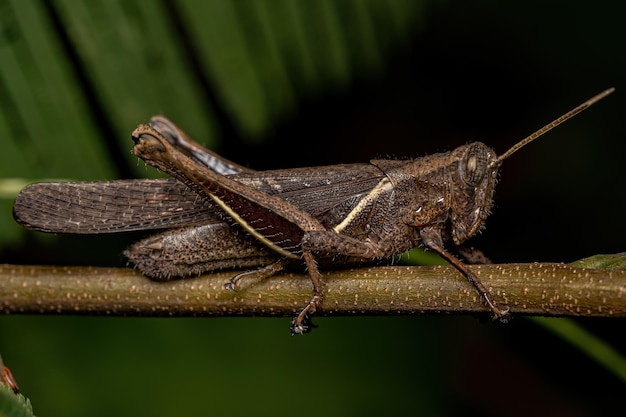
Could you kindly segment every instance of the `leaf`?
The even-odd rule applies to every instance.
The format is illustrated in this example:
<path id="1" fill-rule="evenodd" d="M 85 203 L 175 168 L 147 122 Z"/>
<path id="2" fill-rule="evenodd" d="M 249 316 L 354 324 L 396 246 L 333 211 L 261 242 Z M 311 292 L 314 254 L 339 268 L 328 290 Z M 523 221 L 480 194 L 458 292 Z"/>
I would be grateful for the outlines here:
<path id="1" fill-rule="evenodd" d="M 580 260 L 572 263 L 569 265 L 585 268 L 600 269 L 613 270 L 626 269 L 626 251 L 621 253 L 604 255 L 596 255 L 586 258 Z"/>
<path id="2" fill-rule="evenodd" d="M 0 417 L 30 417 L 34 416 L 30 401 L 21 394 L 14 394 L 10 388 L 0 384 Z"/>
<path id="3" fill-rule="evenodd" d="M 92 180 L 160 175 L 154 170 L 148 170 L 130 154 L 130 131 L 154 114 L 165 114 L 210 148 L 230 131 L 241 141 L 260 141 L 280 121 L 295 117 L 300 102 L 350 88 L 358 78 L 383 76 L 387 56 L 405 45 L 421 14 L 421 2 L 394 0 L 385 2 L 356 0 L 336 2 L 330 0 L 299 2 L 280 0 L 271 3 L 245 0 L 235 2 L 214 0 L 200 2 L 191 0 L 147 2 L 132 0 L 62 0 L 47 2 L 29 2 L 11 0 L 0 3 L 0 63 L 0 135 L 4 149 L 0 154 L 0 180 L 24 179 L 28 182 L 47 177 Z M 24 232 L 14 224 L 10 213 L 13 192 L 3 199 L 0 215 L 0 248 L 17 243 Z"/>

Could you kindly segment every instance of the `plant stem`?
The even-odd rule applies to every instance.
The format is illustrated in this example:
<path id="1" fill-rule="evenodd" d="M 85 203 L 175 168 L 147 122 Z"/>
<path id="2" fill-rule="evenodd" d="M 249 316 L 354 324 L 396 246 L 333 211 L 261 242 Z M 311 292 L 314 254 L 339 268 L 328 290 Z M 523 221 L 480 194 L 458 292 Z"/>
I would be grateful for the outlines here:
<path id="1" fill-rule="evenodd" d="M 222 287 L 233 275 L 232 271 L 209 274 L 197 278 L 162 282 L 151 281 L 134 270 L 122 268 L 25 266 L 17 265 L 0 265 L 0 311 L 9 314 L 73 314 L 151 316 L 291 316 L 309 301 L 312 286 L 307 275 L 299 274 L 283 274 L 260 281 L 243 279 L 237 292 L 227 290 Z M 325 297 L 316 315 L 395 315 L 445 313 L 462 314 L 488 312 L 473 288 L 456 270 L 448 266 L 390 266 L 324 272 Z M 622 317 L 626 317 L 626 270 L 602 270 L 562 264 L 528 264 L 472 265 L 473 269 L 491 292 L 499 306 L 508 305 L 513 315 Z"/>

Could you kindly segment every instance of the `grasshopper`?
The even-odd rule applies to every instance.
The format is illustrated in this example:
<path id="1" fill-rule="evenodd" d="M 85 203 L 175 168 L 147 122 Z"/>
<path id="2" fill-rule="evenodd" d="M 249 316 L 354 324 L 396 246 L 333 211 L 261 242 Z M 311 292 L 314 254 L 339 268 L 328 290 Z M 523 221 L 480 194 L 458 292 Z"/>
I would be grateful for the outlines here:
<path id="1" fill-rule="evenodd" d="M 174 178 L 87 182 L 30 184 L 19 193 L 14 206 L 14 218 L 27 228 L 46 232 L 91 234 L 153 229 L 168 229 L 131 245 L 125 254 L 145 276 L 158 280 L 189 277 L 224 268 L 257 268 L 235 275 L 224 287 L 235 290 L 241 277 L 252 274 L 260 278 L 271 276 L 294 264 L 304 264 L 312 281 L 313 295 L 291 323 L 292 335 L 310 331 L 310 318 L 323 301 L 324 286 L 319 267 L 340 263 L 347 264 L 390 258 L 420 245 L 436 252 L 458 270 L 473 285 L 494 319 L 506 322 L 510 316 L 509 308 L 500 306 L 472 270 L 449 251 L 448 247 L 471 263 L 478 263 L 486 259 L 480 251 L 463 245 L 483 228 L 491 209 L 499 169 L 504 160 L 524 146 L 613 92 L 612 87 L 593 97 L 525 138 L 500 156 L 482 142 L 473 142 L 450 151 L 405 161 L 376 159 L 366 163 L 260 171 L 254 171 L 226 159 L 196 143 L 164 116 L 156 116 L 132 132 L 134 155 Z"/>

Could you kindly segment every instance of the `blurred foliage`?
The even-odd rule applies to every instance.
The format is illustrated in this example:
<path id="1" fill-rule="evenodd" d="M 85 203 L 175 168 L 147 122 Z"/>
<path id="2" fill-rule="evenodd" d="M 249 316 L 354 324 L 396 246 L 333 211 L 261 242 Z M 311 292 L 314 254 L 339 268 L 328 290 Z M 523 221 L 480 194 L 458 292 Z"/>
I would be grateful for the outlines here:
<path id="1" fill-rule="evenodd" d="M 477 138 L 502 151 L 523 136 L 604 88 L 616 86 L 613 96 L 507 162 L 503 170 L 494 215 L 477 243 L 496 261 L 573 260 L 592 254 L 623 251 L 624 181 L 615 172 L 625 151 L 622 92 L 626 63 L 621 51 L 623 7 L 613 2 L 434 2 L 406 0 L 227 1 L 223 0 L 0 0 L 0 262 L 124 265 L 120 252 L 135 236 L 46 236 L 21 230 L 10 217 L 17 184 L 47 179 L 96 180 L 159 175 L 130 154 L 130 132 L 153 114 L 163 113 L 201 142 L 236 161 L 257 168 L 363 161 L 388 154 L 415 156 L 446 150 Z M 525 319 L 504 326 L 485 326 L 470 317 L 387 317 L 318 319 L 321 328 L 302 338 L 288 338 L 288 319 L 165 319 L 0 316 L 0 350 L 38 415 L 95 416 L 212 414 L 217 415 L 368 415 L 419 413 L 429 415 L 602 415 L 617 409 L 624 383 L 573 346 Z M 623 353 L 622 321 L 592 320 L 578 322 Z"/>
<path id="2" fill-rule="evenodd" d="M 30 402 L 21 394 L 14 394 L 12 390 L 4 385 L 0 385 L 0 417 L 32 417 L 34 416 Z"/>
<path id="3" fill-rule="evenodd" d="M 611 346 L 584 329 L 573 320 L 563 318 L 556 320 L 545 317 L 536 317 L 531 319 L 536 323 L 548 329 L 566 340 L 583 351 L 587 355 L 606 367 L 609 371 L 626 383 L 626 360 L 622 354 Z"/>
<path id="4" fill-rule="evenodd" d="M 327 0 L 302 2 L 212 1 L 153 1 L 149 4 L 134 0 L 115 1 L 107 0 L 90 1 L 60 0 L 56 1 L 4 1 L 0 3 L 0 109 L 0 137 L 5 145 L 0 156 L 0 178 L 38 180 L 48 177 L 93 180 L 146 175 L 146 171 L 130 152 L 129 134 L 138 123 L 146 122 L 152 114 L 164 113 L 211 147 L 225 130 L 234 129 L 233 134 L 247 140 L 258 140 L 278 121 L 293 114 L 300 99 L 348 88 L 355 78 L 380 75 L 385 58 L 419 27 L 421 3 L 404 0 L 384 1 L 347 1 L 340 4 Z M 19 236 L 3 200 L 0 245 L 14 242 Z"/>

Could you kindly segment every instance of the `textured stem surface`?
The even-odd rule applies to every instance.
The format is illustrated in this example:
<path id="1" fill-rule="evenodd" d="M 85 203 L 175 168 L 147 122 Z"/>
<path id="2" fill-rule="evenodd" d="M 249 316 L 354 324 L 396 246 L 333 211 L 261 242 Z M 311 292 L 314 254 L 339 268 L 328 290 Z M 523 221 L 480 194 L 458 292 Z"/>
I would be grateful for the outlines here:
<path id="1" fill-rule="evenodd" d="M 310 300 L 312 288 L 308 275 L 286 274 L 259 281 L 243 279 L 237 292 L 224 289 L 223 285 L 232 277 L 233 271 L 216 273 L 196 278 L 166 282 L 155 282 L 130 269 L 120 268 L 24 266 L 18 265 L 0 265 L 0 308 L 4 313 L 71 314 L 151 316 L 291 316 Z M 448 266 L 390 266 L 322 272 L 325 285 L 323 302 L 317 310 L 317 315 L 378 315 L 448 313 L 458 314 L 487 312 L 473 287 L 454 269 Z M 490 290 L 499 305 L 508 305 L 513 315 L 626 317 L 626 269 L 607 270 L 584 267 L 582 262 L 577 264 L 521 264 L 475 265 L 471 267 Z"/>

